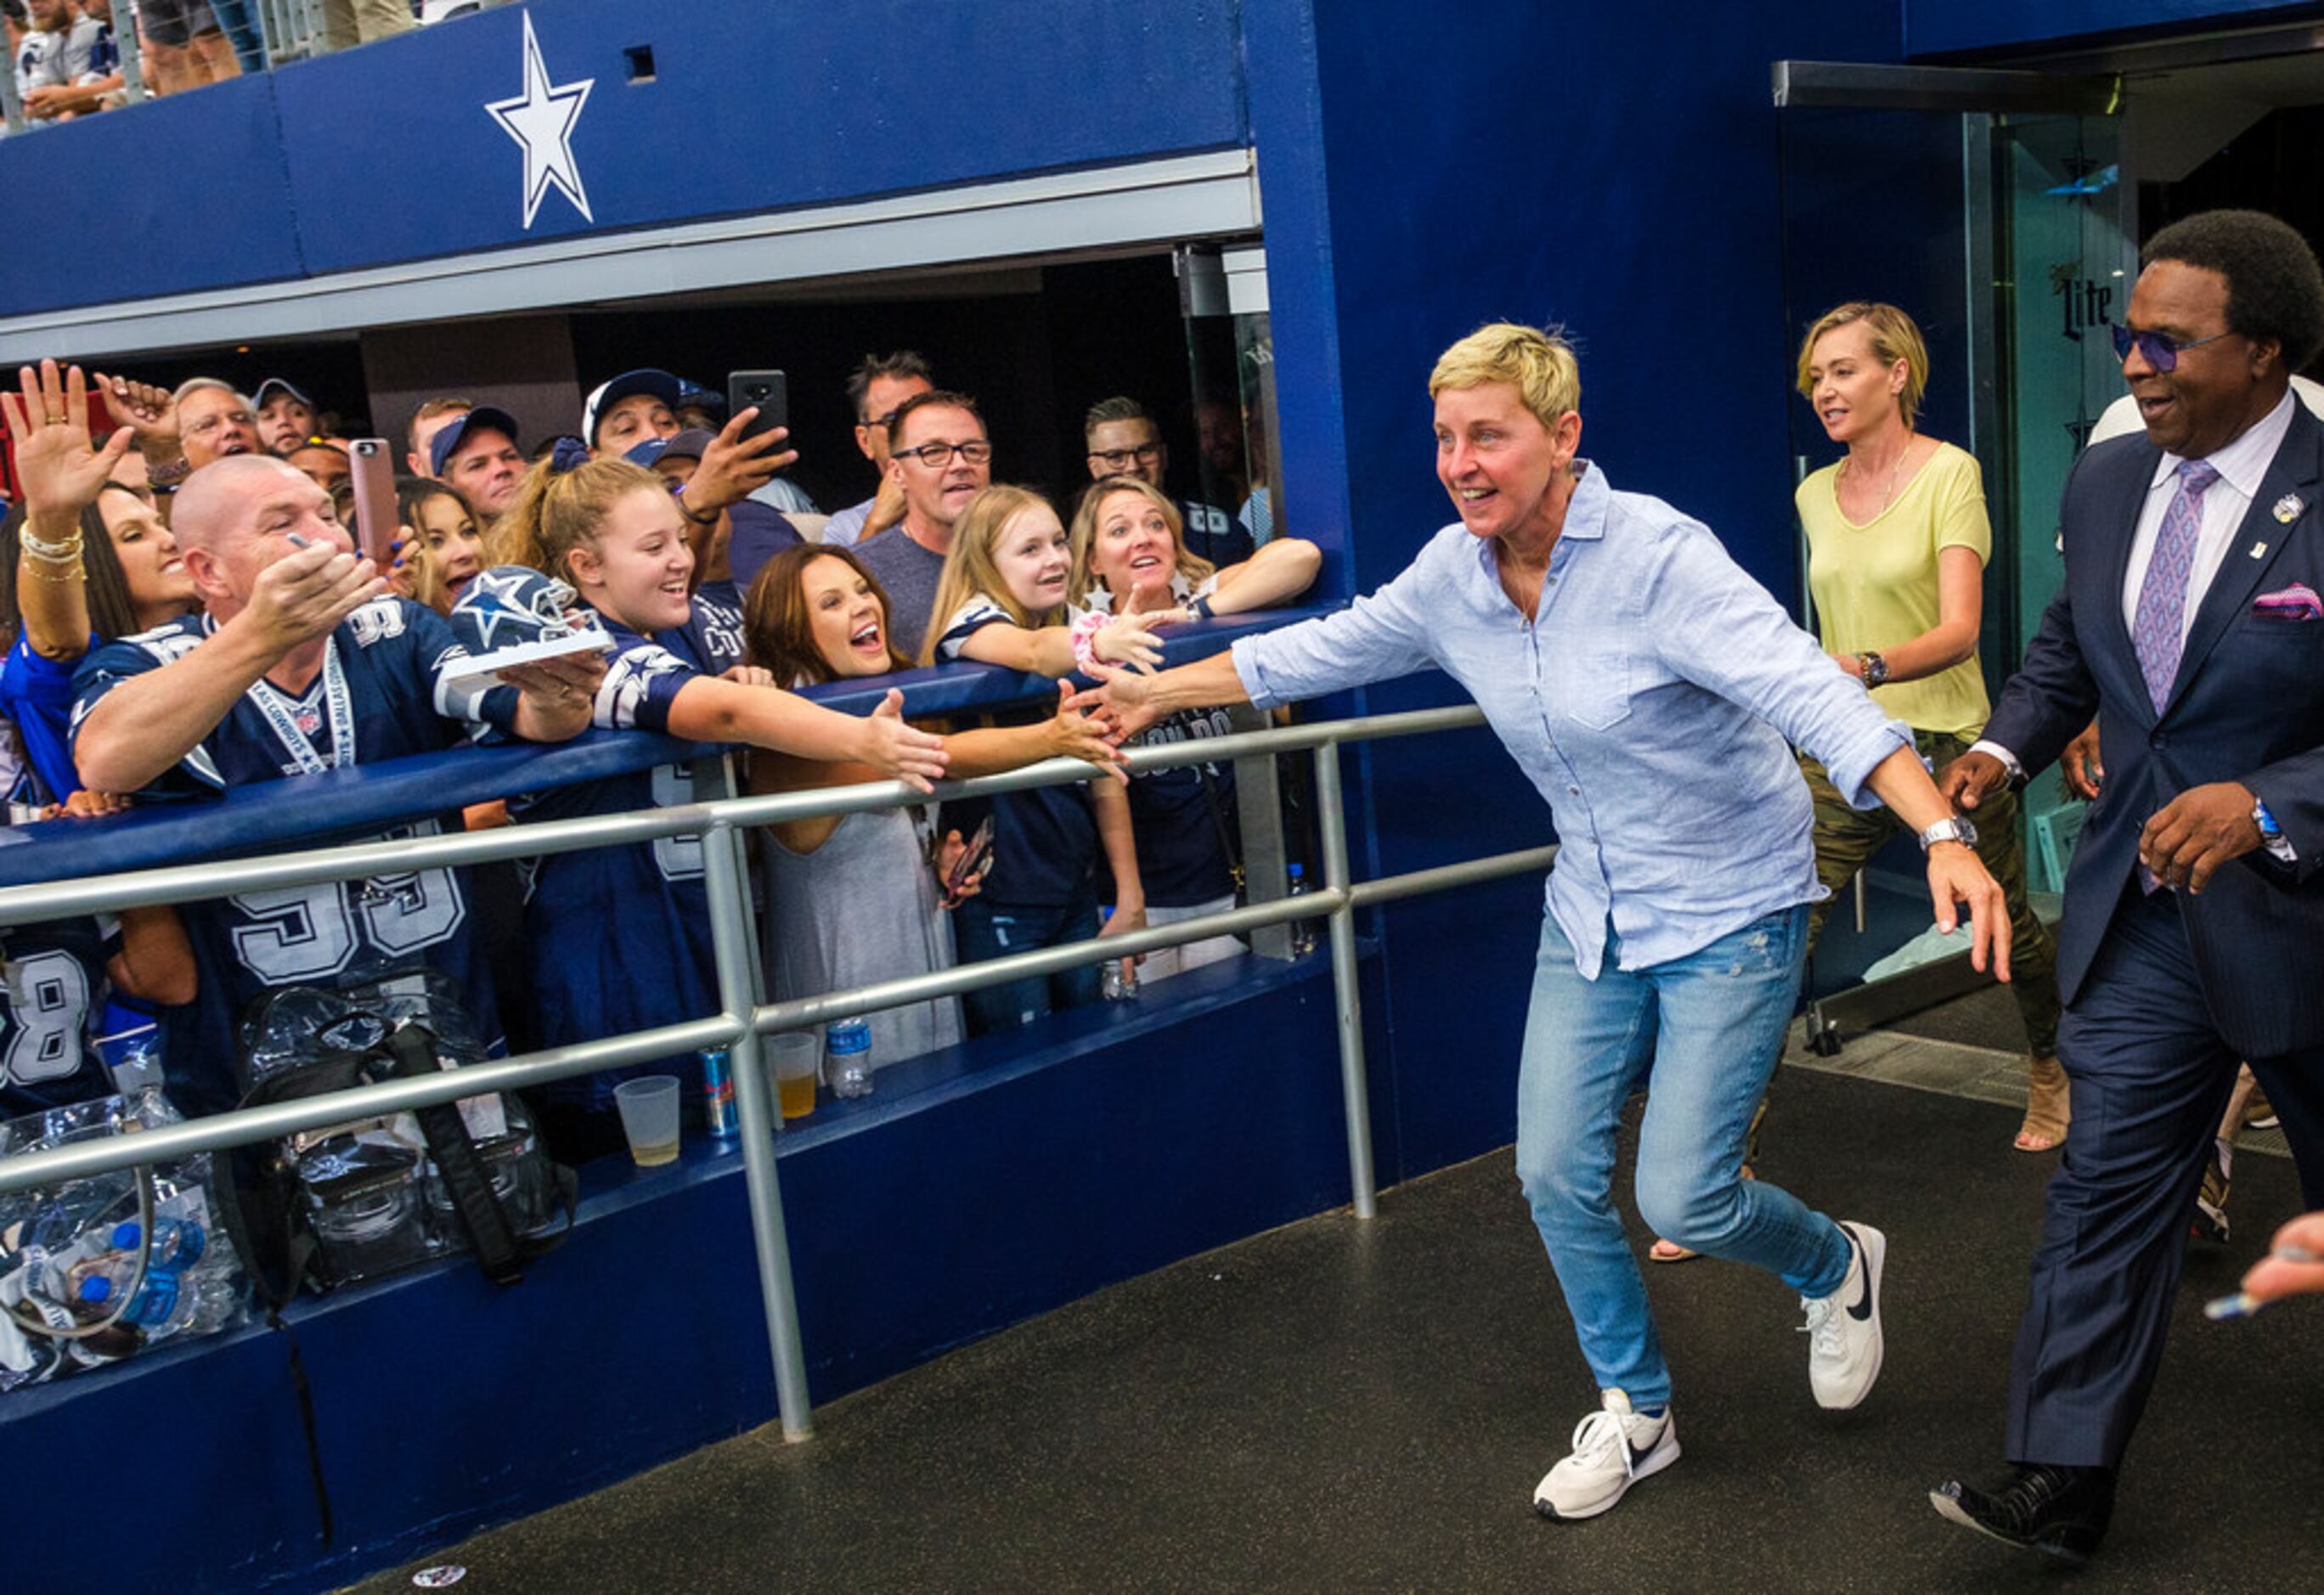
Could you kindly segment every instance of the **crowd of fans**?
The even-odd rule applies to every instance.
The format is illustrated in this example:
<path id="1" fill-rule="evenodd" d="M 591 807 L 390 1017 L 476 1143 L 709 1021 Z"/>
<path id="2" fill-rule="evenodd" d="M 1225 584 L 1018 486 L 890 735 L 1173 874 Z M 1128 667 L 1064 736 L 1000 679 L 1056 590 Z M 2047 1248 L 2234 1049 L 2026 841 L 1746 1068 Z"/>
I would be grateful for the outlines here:
<path id="1" fill-rule="evenodd" d="M 131 94 L 110 0 L 0 0 L 19 100 L 27 122 L 37 126 L 122 106 Z M 145 0 L 133 10 L 140 78 L 146 97 L 167 96 L 267 68 L 271 52 L 260 29 L 258 0 Z M 346 49 L 480 9 L 499 0 L 319 0 L 319 32 L 311 38 L 273 41 L 275 52 L 310 53 Z"/>
<path id="2" fill-rule="evenodd" d="M 739 746 L 759 793 L 897 777 L 922 788 L 1063 755 L 1093 766 L 1085 783 L 781 825 L 755 837 L 770 992 L 796 997 L 1138 928 L 1231 905 L 1240 866 L 1231 764 L 1125 774 L 1120 745 L 1223 733 L 1219 711 L 1147 717 L 1036 700 L 970 724 L 908 724 L 894 689 L 870 715 L 835 712 L 789 689 L 963 659 L 1064 678 L 1093 665 L 1152 668 L 1170 627 L 1286 602 L 1310 586 L 1320 557 L 1299 539 L 1255 540 L 1235 513 L 1165 490 L 1167 458 L 1148 410 L 1117 396 L 1088 411 L 1088 484 L 1065 512 L 1039 491 L 994 483 L 995 451 L 977 406 L 909 351 L 866 358 L 846 384 L 859 446 L 878 480 L 863 502 L 826 518 L 787 478 L 788 433 L 662 370 L 623 372 L 588 394 L 575 433 L 532 438 L 507 410 L 448 395 L 420 404 L 406 438 L 387 569 L 358 555 L 350 443 L 298 384 L 270 378 L 249 395 L 208 376 L 165 388 L 46 361 L 2 396 L 22 498 L 0 526 L 7 640 L 0 711 L 13 724 L 16 813 L 101 815 L 484 741 L 562 742 L 594 727 Z M 9 931 L 10 968 L 45 959 L 58 978 L 0 995 L 0 1118 L 112 1089 L 92 1037 L 158 1023 L 169 1094 L 183 1112 L 218 1112 L 240 1100 L 238 1019 L 263 992 L 424 964 L 453 979 L 493 1048 L 554 1046 L 692 1019 L 718 1008 L 699 843 L 667 840 L 549 856 L 512 871 L 437 870 Z M 886 1063 L 1100 999 L 1099 964 L 872 1016 L 875 1061 Z M 690 802 L 690 767 L 677 763 L 408 823 L 399 836 Z M 611 647 L 480 675 L 462 668 L 488 609 L 533 604 L 543 588 Z M 621 1144 L 611 1090 L 626 1074 L 698 1071 L 679 1058 L 560 1083 L 535 1103 L 553 1152 L 580 1160 Z M 1148 982 L 1240 948 L 1223 937 L 1146 961 Z"/>

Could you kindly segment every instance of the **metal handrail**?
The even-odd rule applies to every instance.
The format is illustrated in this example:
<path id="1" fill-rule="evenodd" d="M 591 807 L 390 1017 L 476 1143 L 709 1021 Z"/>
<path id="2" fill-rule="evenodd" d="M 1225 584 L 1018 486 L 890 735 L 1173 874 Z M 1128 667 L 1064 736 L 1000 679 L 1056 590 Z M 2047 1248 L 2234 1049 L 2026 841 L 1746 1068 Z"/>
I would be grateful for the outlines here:
<path id="1" fill-rule="evenodd" d="M 1556 849 L 1531 848 L 1364 882 L 1351 882 L 1339 758 L 1340 744 L 1480 726 L 1482 711 L 1465 705 L 1245 732 L 1126 751 L 1132 772 L 1301 751 L 1314 756 L 1323 889 L 1118 936 L 1085 940 L 810 997 L 758 1002 L 742 831 L 788 821 L 866 812 L 929 800 L 901 781 L 881 781 L 410 840 L 346 845 L 258 860 L 218 862 L 0 890 L 0 927 L 141 906 L 210 899 L 258 889 L 337 881 L 685 836 L 704 841 L 705 880 L 722 1012 L 701 1019 L 214 1116 L 144 1131 L 0 1159 L 0 1193 L 274 1139 L 312 1129 L 523 1087 L 701 1048 L 728 1047 L 781 1424 L 788 1439 L 807 1439 L 812 1427 L 774 1150 L 775 1118 L 761 1059 L 760 1037 L 835 1017 L 872 1012 L 1227 934 L 1315 917 L 1328 919 L 1353 1212 L 1364 1220 L 1376 1213 L 1353 919 L 1358 908 L 1547 868 Z M 1092 779 L 1086 762 L 1059 758 L 1001 774 L 937 786 L 938 798 L 1028 789 Z"/>

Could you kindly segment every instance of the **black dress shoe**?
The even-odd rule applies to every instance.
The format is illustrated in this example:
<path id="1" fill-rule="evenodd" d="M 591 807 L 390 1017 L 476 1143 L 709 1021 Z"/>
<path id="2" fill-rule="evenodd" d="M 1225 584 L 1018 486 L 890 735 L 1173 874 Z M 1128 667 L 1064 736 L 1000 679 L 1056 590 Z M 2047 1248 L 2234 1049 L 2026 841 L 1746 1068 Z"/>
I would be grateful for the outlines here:
<path id="1" fill-rule="evenodd" d="M 1930 1492 L 1931 1504 L 1947 1519 L 2010 1544 L 2034 1550 L 2078 1566 L 2089 1561 L 2106 1532 L 2113 1499 L 2116 1475 L 2109 1469 L 2046 1465 L 2019 1465 L 2014 1477 L 1997 1489 L 1983 1489 L 1953 1480 Z"/>

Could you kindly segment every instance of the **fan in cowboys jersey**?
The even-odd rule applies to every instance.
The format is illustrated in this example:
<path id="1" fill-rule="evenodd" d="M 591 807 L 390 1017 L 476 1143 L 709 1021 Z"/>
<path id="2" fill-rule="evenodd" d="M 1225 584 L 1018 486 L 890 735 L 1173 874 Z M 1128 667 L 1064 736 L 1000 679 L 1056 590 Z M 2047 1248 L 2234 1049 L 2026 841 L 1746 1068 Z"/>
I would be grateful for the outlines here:
<path id="1" fill-rule="evenodd" d="M 526 863 L 526 945 L 541 1044 L 558 1046 L 701 1017 L 719 1010 L 699 838 L 678 837 L 546 856 Z M 669 732 L 669 708 L 680 688 L 696 678 L 734 673 L 743 659 L 741 615 L 696 593 L 681 624 L 647 635 L 610 616 L 601 622 L 614 644 L 595 707 L 596 724 L 612 729 Z M 561 612 L 576 600 L 572 587 L 524 567 L 503 567 L 476 576 L 451 614 L 453 630 L 473 654 L 567 629 Z M 694 802 L 693 765 L 676 762 L 511 800 L 511 817 L 520 824 Z M 545 1103 L 610 1121 L 613 1085 L 637 1074 L 671 1072 L 697 1085 L 690 1056 L 679 1056 L 554 1083 L 540 1093 Z M 551 1133 L 561 1152 L 589 1151 L 587 1129 L 569 1129 L 552 1113 Z"/>
<path id="2" fill-rule="evenodd" d="M 923 786 L 945 770 L 941 740 L 902 724 L 898 693 L 872 716 L 844 715 L 775 688 L 767 671 L 743 667 L 740 616 L 689 591 L 695 560 L 681 509 L 656 476 L 623 461 L 582 464 L 580 498 L 610 489 L 586 538 L 539 556 L 569 581 L 613 639 L 614 653 L 593 703 L 596 724 L 616 730 L 653 732 L 699 742 L 758 743 L 817 759 L 861 761 Z M 700 842 L 677 839 L 542 858 L 535 870 L 527 918 L 542 1040 L 556 1044 L 705 1017 L 716 1011 Z M 672 763 L 645 774 L 612 778 L 511 805 L 516 818 L 535 820 L 692 801 L 687 766 Z M 606 1111 L 618 1073 L 551 1086 L 543 1121 L 557 1151 L 573 1157 L 620 1144 Z M 513 594 L 493 600 L 495 613 L 537 612 L 540 601 Z M 695 1080 L 690 1057 L 649 1065 Z M 507 568 L 480 576 L 470 586 L 521 578 Z M 511 540 L 527 546 L 524 527 Z"/>
<path id="3" fill-rule="evenodd" d="M 109 916 L 87 917 L 8 928 L 0 934 L 0 1120 L 108 1094 L 114 1088 L 91 1041 L 97 1020 L 106 1012 L 107 991 L 165 1006 L 190 1002 L 196 995 L 194 962 L 178 917 L 167 908 L 134 910 L 117 923 Z"/>
<path id="4" fill-rule="evenodd" d="M 584 731 L 603 660 L 592 654 L 510 668 L 502 681 L 447 682 L 440 672 L 464 652 L 441 617 L 412 602 L 390 596 L 369 563 L 356 558 L 324 491 L 278 459 L 240 455 L 197 469 L 177 497 L 172 529 L 208 611 L 93 650 L 77 673 L 72 747 L 84 786 L 156 800 L 208 797 L 229 788 L 304 776 L 456 746 L 486 724 L 530 741 L 560 742 Z M 421 962 L 462 981 L 479 1027 L 497 1035 L 489 977 L 469 932 L 467 894 L 459 872 L 429 869 L 353 882 L 258 891 L 187 907 L 186 918 L 202 977 L 195 1010 L 170 1028 L 168 1071 L 173 1101 L 189 1114 L 217 1111 L 236 1100 L 233 1019 L 257 992 L 272 987 L 329 984 Z M 385 833 L 389 838 L 435 833 L 441 821 L 429 816 Z"/>

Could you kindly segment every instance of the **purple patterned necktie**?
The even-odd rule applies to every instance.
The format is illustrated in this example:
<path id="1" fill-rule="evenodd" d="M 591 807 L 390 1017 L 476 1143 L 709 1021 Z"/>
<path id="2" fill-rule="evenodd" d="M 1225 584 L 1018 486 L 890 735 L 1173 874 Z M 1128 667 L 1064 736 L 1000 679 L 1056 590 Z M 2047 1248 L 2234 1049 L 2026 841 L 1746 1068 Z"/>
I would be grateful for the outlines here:
<path id="1" fill-rule="evenodd" d="M 2218 470 L 2203 461 L 2184 461 L 2176 468 L 2180 483 L 2163 521 L 2134 610 L 2133 641 L 2153 705 L 2159 715 L 2168 697 L 2181 658 L 2185 605 L 2196 545 L 2200 529 L 2202 495 L 2219 477 Z"/>

